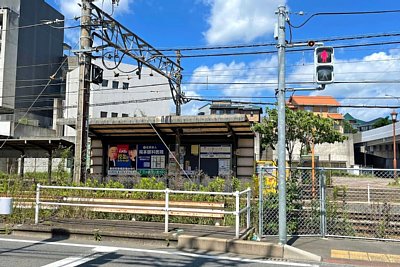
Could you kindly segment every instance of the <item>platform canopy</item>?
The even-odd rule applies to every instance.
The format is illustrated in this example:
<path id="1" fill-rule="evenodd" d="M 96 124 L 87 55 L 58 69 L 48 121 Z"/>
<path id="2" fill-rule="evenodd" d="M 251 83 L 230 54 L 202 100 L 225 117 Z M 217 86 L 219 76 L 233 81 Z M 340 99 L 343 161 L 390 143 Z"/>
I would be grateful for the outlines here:
<path id="1" fill-rule="evenodd" d="M 48 158 L 52 153 L 52 157 L 58 157 L 57 153 L 52 152 L 62 149 L 68 148 L 74 146 L 73 140 L 67 138 L 43 137 L 32 138 L 28 138 L 14 139 L 0 139 L 0 146 L 2 147 L 0 150 L 0 158 L 15 158 L 23 156 L 30 158 Z"/>
<path id="2" fill-rule="evenodd" d="M 182 136 L 202 136 L 206 135 L 215 136 L 229 136 L 233 135 L 242 136 L 248 136 L 254 134 L 251 128 L 252 122 L 249 121 L 246 115 L 242 114 L 234 114 L 232 115 L 216 115 L 182 116 L 167 116 L 145 117 L 104 118 L 100 118 L 90 119 L 89 124 L 89 130 L 90 134 L 99 137 L 154 137 L 158 135 L 169 136 L 175 135 L 178 130 Z M 57 124 L 67 125 L 75 128 L 75 119 L 59 119 Z"/>

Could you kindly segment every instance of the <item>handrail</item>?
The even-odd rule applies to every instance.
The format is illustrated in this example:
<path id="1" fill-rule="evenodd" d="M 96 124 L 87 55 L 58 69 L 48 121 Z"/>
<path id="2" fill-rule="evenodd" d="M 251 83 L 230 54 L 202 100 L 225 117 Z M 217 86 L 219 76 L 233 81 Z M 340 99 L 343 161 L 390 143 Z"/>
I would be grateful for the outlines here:
<path id="1" fill-rule="evenodd" d="M 182 212 L 205 213 L 235 215 L 235 237 L 239 239 L 240 231 L 239 232 L 240 224 L 240 215 L 245 212 L 247 213 L 246 224 L 248 230 L 250 228 L 251 194 L 251 188 L 247 188 L 246 190 L 233 192 L 211 192 L 189 191 L 185 191 L 171 190 L 167 188 L 163 190 L 147 189 L 136 189 L 114 188 L 103 188 L 81 187 L 55 186 L 42 185 L 37 184 L 36 192 L 35 211 L 35 224 L 38 224 L 39 220 L 40 205 L 68 206 L 102 208 L 112 208 L 149 210 L 160 211 L 165 211 L 165 232 L 169 232 L 169 218 L 170 212 Z M 164 193 L 165 195 L 165 206 L 144 206 L 100 204 L 82 203 L 77 203 L 75 202 L 82 201 L 78 198 L 74 200 L 75 203 L 56 202 L 51 202 L 41 201 L 40 198 L 41 189 L 57 189 L 76 190 L 99 191 L 133 192 Z M 186 194 L 209 195 L 214 195 L 235 196 L 235 208 L 233 211 L 229 211 L 218 209 L 208 209 L 182 208 L 170 207 L 170 202 L 169 198 L 170 194 Z M 240 209 L 240 196 L 246 194 L 246 207 Z"/>

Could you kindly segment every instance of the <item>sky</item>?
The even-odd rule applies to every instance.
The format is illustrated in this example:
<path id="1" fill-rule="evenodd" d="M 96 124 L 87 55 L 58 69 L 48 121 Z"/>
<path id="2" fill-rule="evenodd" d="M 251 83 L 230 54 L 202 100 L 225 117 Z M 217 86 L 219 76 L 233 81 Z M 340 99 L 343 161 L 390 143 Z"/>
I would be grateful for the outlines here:
<path id="1" fill-rule="evenodd" d="M 112 8 L 111 0 L 96 0 L 95 4 L 103 8 L 127 28 L 158 49 L 182 49 L 183 90 L 187 96 L 194 96 L 204 99 L 228 99 L 252 102 L 264 108 L 266 104 L 275 102 L 275 91 L 277 87 L 277 50 L 274 29 L 277 18 L 275 12 L 280 5 L 285 5 L 289 11 L 288 16 L 291 27 L 286 23 L 286 41 L 295 43 L 313 40 L 335 48 L 335 83 L 327 85 L 323 91 L 305 91 L 287 92 L 285 96 L 298 95 L 311 95 L 334 96 L 343 106 L 359 106 L 366 105 L 370 108 L 341 108 L 340 113 L 350 112 L 354 117 L 368 121 L 380 116 L 389 116 L 391 109 L 371 108 L 371 106 L 400 105 L 399 81 L 400 67 L 400 30 L 397 25 L 400 20 L 400 2 L 393 0 L 342 0 L 328 1 L 306 0 L 128 0 L 122 0 Z M 305 47 L 287 48 L 286 61 L 286 75 L 287 87 L 300 88 L 315 88 L 313 48 Z M 67 18 L 67 25 L 75 25 L 79 24 L 73 18 L 80 15 L 80 8 L 77 4 L 81 0 L 45 0 Z M 208 103 L 203 101 L 191 101 L 183 106 L 183 115 L 197 114 L 198 108 Z M 65 41 L 73 46 L 79 41 L 79 32 L 75 29 L 65 29 Z M 183 50 L 187 48 L 213 48 L 224 46 L 262 45 L 251 48 L 196 50 Z M 365 12 L 398 10 L 396 12 L 373 14 Z M 347 14 L 350 12 L 364 12 L 363 14 Z M 230 55 L 210 56 L 212 54 L 230 54 Z M 336 14 L 313 15 L 327 12 Z M 245 55 L 232 55 L 244 52 L 248 53 Z M 204 55 L 200 57 L 189 57 L 193 55 Z M 393 36 L 376 37 L 384 34 Z M 165 52 L 168 56 L 175 53 Z"/>

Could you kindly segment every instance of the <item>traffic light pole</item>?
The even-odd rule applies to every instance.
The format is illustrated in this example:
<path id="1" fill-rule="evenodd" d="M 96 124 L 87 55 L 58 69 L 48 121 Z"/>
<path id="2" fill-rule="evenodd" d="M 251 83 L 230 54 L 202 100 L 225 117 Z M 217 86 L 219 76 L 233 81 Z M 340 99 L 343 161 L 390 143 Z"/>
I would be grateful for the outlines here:
<path id="1" fill-rule="evenodd" d="M 279 243 L 283 245 L 287 243 L 286 207 L 286 157 L 286 150 L 285 141 L 286 137 L 285 110 L 285 63 L 286 39 L 285 32 L 286 16 L 287 14 L 285 6 L 279 6 L 277 13 L 278 15 L 278 62 L 279 66 L 278 73 L 278 108 L 277 106 L 278 114 L 278 181 L 279 203 Z"/>
<path id="2" fill-rule="evenodd" d="M 89 113 L 89 103 L 90 81 L 91 55 L 92 42 L 90 26 L 91 22 L 91 14 L 90 3 L 94 0 L 82 0 L 81 9 L 81 28 L 79 58 L 79 82 L 78 101 L 76 125 L 75 155 L 74 160 L 74 169 L 73 182 L 77 183 L 86 180 L 86 169 L 87 155 L 88 133 L 89 123 L 88 119 Z"/>

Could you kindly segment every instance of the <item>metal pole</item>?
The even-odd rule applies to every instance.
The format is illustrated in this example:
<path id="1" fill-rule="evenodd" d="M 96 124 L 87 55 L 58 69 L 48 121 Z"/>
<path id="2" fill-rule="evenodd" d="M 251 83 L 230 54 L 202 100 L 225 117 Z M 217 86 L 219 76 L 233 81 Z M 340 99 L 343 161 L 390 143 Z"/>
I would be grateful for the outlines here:
<path id="1" fill-rule="evenodd" d="M 396 140 L 396 130 L 395 128 L 396 122 L 394 119 L 393 124 L 393 165 L 394 173 L 394 177 L 397 183 L 397 159 L 396 151 L 397 153 Z"/>
<path id="2" fill-rule="evenodd" d="M 80 40 L 79 63 L 79 80 L 78 103 L 77 111 L 76 130 L 75 152 L 74 165 L 74 174 L 73 181 L 76 183 L 86 180 L 87 145 L 88 139 L 88 126 L 89 104 L 90 80 L 91 58 L 92 39 L 91 38 L 91 12 L 90 3 L 94 0 L 82 0 L 81 9 L 81 31 Z"/>
<path id="3" fill-rule="evenodd" d="M 264 180 L 263 178 L 264 174 L 264 170 L 262 166 L 261 165 L 258 179 L 259 181 L 259 231 L 258 231 L 260 239 L 261 239 L 264 231 L 263 230 L 263 222 L 264 218 L 263 213 L 264 213 L 263 202 L 263 190 Z"/>
<path id="4" fill-rule="evenodd" d="M 239 238 L 240 234 L 240 212 L 239 191 L 237 191 L 235 192 L 236 202 L 236 209 L 235 213 L 236 217 L 235 224 L 235 237 L 238 238 Z"/>
<path id="5" fill-rule="evenodd" d="M 251 221 L 251 215 L 250 217 L 251 213 L 251 190 L 252 189 L 248 188 L 247 197 L 247 204 L 246 202 L 247 208 L 247 219 L 246 217 L 247 229 L 251 228 L 250 227 Z"/>
<path id="6" fill-rule="evenodd" d="M 321 175 L 319 176 L 320 178 L 320 208 L 321 214 L 320 218 L 321 222 L 320 221 L 321 227 L 321 235 L 324 239 L 326 235 L 326 228 L 327 230 L 326 223 L 326 171 L 324 170 L 320 170 Z"/>
<path id="7" fill-rule="evenodd" d="M 36 194 L 35 211 L 35 224 L 38 224 L 39 220 L 39 216 L 40 202 L 40 185 L 38 182 L 36 190 Z"/>
<path id="8" fill-rule="evenodd" d="M 178 68 L 176 80 L 177 80 L 176 89 L 177 89 L 176 96 L 176 115 L 179 116 L 181 115 L 181 100 L 182 102 L 181 93 L 182 93 L 181 86 L 182 75 L 181 74 L 181 70 L 182 69 Z M 180 66 L 181 62 L 181 54 L 180 50 L 178 50 L 176 51 L 177 61 L 177 65 Z"/>
<path id="9" fill-rule="evenodd" d="M 287 242 L 286 208 L 286 179 L 285 166 L 286 158 L 285 141 L 286 137 L 285 130 L 285 63 L 286 38 L 285 35 L 286 9 L 285 5 L 278 8 L 278 57 L 279 70 L 278 77 L 278 180 L 279 202 L 279 243 L 283 245 Z"/>
<path id="10" fill-rule="evenodd" d="M 165 193 L 165 233 L 168 233 L 169 231 L 168 222 L 169 224 L 169 188 L 166 188 Z"/>

